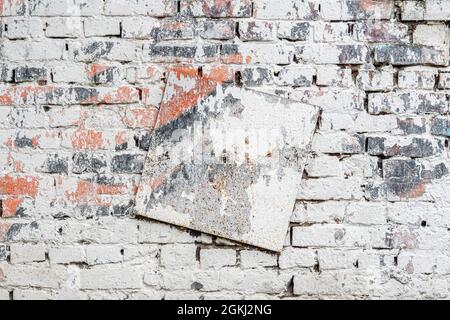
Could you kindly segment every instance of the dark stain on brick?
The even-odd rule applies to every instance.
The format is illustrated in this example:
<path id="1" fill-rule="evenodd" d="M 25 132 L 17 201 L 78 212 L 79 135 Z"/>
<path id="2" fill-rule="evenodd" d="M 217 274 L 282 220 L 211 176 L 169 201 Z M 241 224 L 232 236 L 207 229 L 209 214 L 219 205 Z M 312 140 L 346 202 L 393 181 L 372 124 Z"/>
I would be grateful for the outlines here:
<path id="1" fill-rule="evenodd" d="M 41 166 L 40 170 L 45 173 L 54 174 L 68 174 L 68 159 L 67 157 L 63 157 L 57 154 L 50 154 L 47 158 L 43 165 Z"/>
<path id="2" fill-rule="evenodd" d="M 7 246 L 4 244 L 0 244 L 0 261 L 4 261 L 8 259 L 7 258 L 9 254 Z"/>
<path id="3" fill-rule="evenodd" d="M 14 81 L 19 83 L 20 82 L 31 82 L 41 80 L 47 80 L 47 69 L 45 68 L 31 67 L 23 66 L 25 67 L 19 67 L 14 70 Z"/>
<path id="4" fill-rule="evenodd" d="M 137 174 L 142 173 L 144 160 L 144 155 L 139 155 L 126 154 L 122 155 L 117 155 L 113 157 L 112 164 L 112 172 L 116 173 L 120 173 Z"/>
<path id="5" fill-rule="evenodd" d="M 106 56 L 109 54 L 114 46 L 114 42 L 109 42 L 95 41 L 81 48 L 81 51 L 86 55 L 91 55 L 92 59 L 96 60 Z"/>
<path id="6" fill-rule="evenodd" d="M 426 126 L 425 119 L 421 119 L 421 125 L 417 125 L 414 120 L 415 119 L 409 118 L 405 118 L 407 119 L 397 119 L 397 124 L 399 129 L 403 131 L 403 133 L 408 134 L 422 134 L 426 132 Z"/>
<path id="7" fill-rule="evenodd" d="M 113 215 L 116 216 L 128 216 L 132 214 L 135 205 L 134 201 L 133 202 L 132 200 L 127 203 L 128 204 L 118 205 L 113 206 Z"/>
<path id="8" fill-rule="evenodd" d="M 14 141 L 14 145 L 18 148 L 32 148 L 36 147 L 34 145 L 33 139 L 23 136 L 24 137 L 17 136 Z"/>
<path id="9" fill-rule="evenodd" d="M 194 290 L 198 291 L 202 289 L 204 287 L 203 284 L 202 284 L 198 282 L 193 282 L 191 285 L 191 289 Z"/>
<path id="10" fill-rule="evenodd" d="M 14 237 L 18 235 L 20 231 L 24 226 L 24 224 L 15 223 L 11 225 L 5 236 L 5 241 L 10 241 L 14 240 Z"/>
<path id="11" fill-rule="evenodd" d="M 91 173 L 102 173 L 107 166 L 107 164 L 104 156 L 98 154 L 88 153 L 76 153 L 73 157 L 73 167 L 72 172 L 76 174 Z"/>
<path id="12" fill-rule="evenodd" d="M 423 195 L 426 190 L 426 185 L 437 179 L 440 179 L 448 174 L 448 170 L 444 163 L 438 164 L 431 170 L 425 170 L 422 164 L 418 164 L 415 160 L 393 159 L 391 160 L 387 160 L 383 162 L 384 174 L 384 179 L 388 194 L 394 195 L 402 199 L 417 198 Z"/>

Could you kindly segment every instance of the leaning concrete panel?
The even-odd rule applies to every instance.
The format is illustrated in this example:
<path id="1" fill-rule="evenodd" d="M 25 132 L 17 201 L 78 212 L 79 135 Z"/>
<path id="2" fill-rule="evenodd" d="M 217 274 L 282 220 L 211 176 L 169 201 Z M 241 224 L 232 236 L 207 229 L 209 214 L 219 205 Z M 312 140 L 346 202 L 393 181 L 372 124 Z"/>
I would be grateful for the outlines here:
<path id="1" fill-rule="evenodd" d="M 216 74 L 199 75 L 196 70 L 188 68 L 170 73 L 155 130 L 151 138 L 150 147 L 137 197 L 137 214 L 150 218 L 263 248 L 275 251 L 282 249 L 303 171 L 305 157 L 318 119 L 318 108 L 289 100 L 235 86 Z"/>

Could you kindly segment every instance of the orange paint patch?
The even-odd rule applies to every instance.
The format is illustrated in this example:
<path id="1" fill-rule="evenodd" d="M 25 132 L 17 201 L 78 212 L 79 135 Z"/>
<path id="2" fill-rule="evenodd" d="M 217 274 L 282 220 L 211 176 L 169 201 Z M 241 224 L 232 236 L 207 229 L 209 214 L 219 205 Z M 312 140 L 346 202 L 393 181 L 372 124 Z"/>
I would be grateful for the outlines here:
<path id="1" fill-rule="evenodd" d="M 234 80 L 235 71 L 231 68 L 227 66 L 223 65 L 219 65 L 211 68 L 204 76 L 209 79 L 209 80 L 214 81 L 221 83 L 229 82 Z"/>
<path id="2" fill-rule="evenodd" d="M 139 100 L 139 94 L 137 89 L 136 88 L 128 87 L 122 87 L 115 90 L 115 91 L 105 95 L 104 97 L 99 99 L 98 103 L 114 104 L 123 103 L 131 103 L 135 102 Z"/>
<path id="3" fill-rule="evenodd" d="M 19 207 L 23 202 L 23 199 L 15 198 L 10 198 L 2 201 L 2 213 L 1 217 L 4 218 L 14 217 L 16 214 Z"/>
<path id="4" fill-rule="evenodd" d="M 101 149 L 103 146 L 103 136 L 102 132 L 91 130 L 81 129 L 75 131 L 71 139 L 71 143 L 74 149 L 81 150 L 85 149 L 94 150 Z"/>
<path id="5" fill-rule="evenodd" d="M 38 192 L 39 183 L 36 177 L 27 176 L 23 177 L 13 177 L 9 175 L 0 178 L 0 194 L 13 195 L 20 195 L 29 196 L 35 198 Z"/>
<path id="6" fill-rule="evenodd" d="M 183 80 L 183 78 L 190 82 L 195 81 L 195 86 L 191 89 L 187 90 L 181 86 L 176 84 L 173 85 L 173 95 L 169 101 L 164 101 L 161 103 L 159 115 L 157 122 L 156 128 L 159 128 L 177 119 L 187 111 L 191 109 L 202 99 L 213 93 L 218 84 L 222 83 L 224 79 L 227 79 L 227 73 L 218 69 L 213 73 L 201 77 L 198 73 L 198 69 L 191 67 L 184 67 L 182 66 L 171 70 L 176 74 L 178 80 Z"/>
<path id="7" fill-rule="evenodd" d="M 4 223 L 0 222 L 0 241 L 3 241 L 5 238 L 7 234 L 11 227 L 11 224 L 7 223 Z"/>
<path id="8" fill-rule="evenodd" d="M 119 146 L 124 144 L 128 141 L 126 141 L 125 133 L 124 132 L 121 132 L 117 133 L 115 137 L 115 141 L 116 145 L 120 145 Z"/>
<path id="9" fill-rule="evenodd" d="M 426 184 L 424 181 L 416 186 L 410 191 L 406 194 L 401 197 L 404 198 L 418 198 L 424 195 L 424 194 L 426 190 Z"/>
<path id="10" fill-rule="evenodd" d="M 94 78 L 97 75 L 110 69 L 110 66 L 99 64 L 95 64 L 91 65 L 88 71 L 88 75 L 90 79 Z"/>
<path id="11" fill-rule="evenodd" d="M 126 193 L 126 186 L 122 185 L 104 185 L 95 183 L 88 181 L 78 181 L 76 191 L 74 192 L 67 192 L 65 193 L 67 197 L 70 201 L 82 204 L 87 204 L 101 206 L 105 206 L 110 205 L 110 202 L 106 202 L 98 195 L 120 195 Z"/>
<path id="12" fill-rule="evenodd" d="M 145 108 L 141 108 L 129 110 L 124 118 L 124 122 L 127 127 L 134 128 L 146 128 L 153 129 L 155 126 L 159 110 L 154 107 L 149 107 Z"/>

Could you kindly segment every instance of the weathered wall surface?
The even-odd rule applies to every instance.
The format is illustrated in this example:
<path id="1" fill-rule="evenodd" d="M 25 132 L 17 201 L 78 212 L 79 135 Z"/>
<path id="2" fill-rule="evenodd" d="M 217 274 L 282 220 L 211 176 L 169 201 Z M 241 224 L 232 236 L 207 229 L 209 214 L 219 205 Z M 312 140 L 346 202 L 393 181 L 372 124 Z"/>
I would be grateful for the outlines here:
<path id="1" fill-rule="evenodd" d="M 65 298 L 173 299 L 178 298 L 450 298 L 450 186 L 448 138 L 450 134 L 449 102 L 450 84 L 449 51 L 450 0 L 397 1 L 389 0 L 55 0 L 0 0 L 0 299 Z M 229 242 L 132 217 L 133 202 L 161 97 L 167 68 L 181 64 L 196 65 L 202 73 L 214 72 L 219 78 L 233 77 L 243 85 L 322 107 L 321 124 L 313 143 L 313 152 L 303 180 L 285 249 L 279 256 Z"/>

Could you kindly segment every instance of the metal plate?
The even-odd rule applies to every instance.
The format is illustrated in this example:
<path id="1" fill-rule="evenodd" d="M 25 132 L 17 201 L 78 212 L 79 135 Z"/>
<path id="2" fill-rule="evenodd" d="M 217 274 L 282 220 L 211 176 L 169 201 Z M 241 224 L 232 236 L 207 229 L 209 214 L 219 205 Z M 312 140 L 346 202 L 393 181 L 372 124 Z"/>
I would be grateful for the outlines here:
<path id="1" fill-rule="evenodd" d="M 199 75 L 193 68 L 170 73 L 155 129 L 149 142 L 150 147 L 136 201 L 137 214 L 150 218 L 274 251 L 280 251 L 283 247 L 309 147 L 319 114 L 319 108 L 239 87 L 212 73 Z"/>

